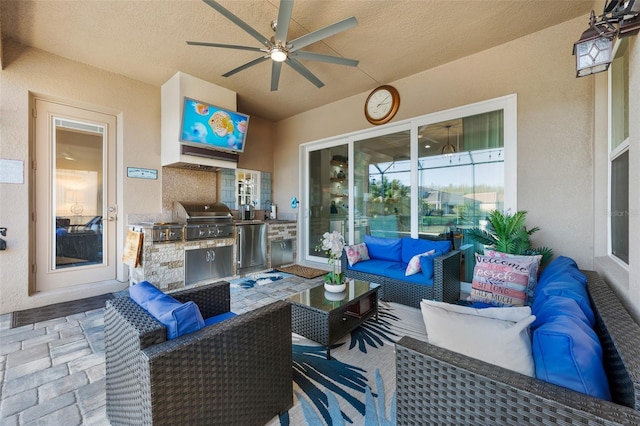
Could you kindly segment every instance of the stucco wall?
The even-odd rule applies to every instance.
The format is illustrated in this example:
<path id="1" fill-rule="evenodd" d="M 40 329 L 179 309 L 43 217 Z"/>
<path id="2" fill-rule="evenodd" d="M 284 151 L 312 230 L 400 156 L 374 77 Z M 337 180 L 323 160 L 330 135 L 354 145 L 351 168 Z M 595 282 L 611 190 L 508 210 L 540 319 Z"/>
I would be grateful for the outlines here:
<path id="1" fill-rule="evenodd" d="M 28 297 L 29 267 L 29 179 L 33 176 L 29 166 L 29 109 L 30 94 L 36 95 L 113 115 L 118 117 L 118 174 L 122 176 L 127 166 L 160 169 L 160 92 L 159 88 L 71 61 L 5 40 L 4 47 L 4 68 L 0 75 L 0 158 L 24 161 L 24 184 L 0 184 L 0 223 L 9 229 L 6 238 L 8 250 L 0 253 L 0 314 L 70 299 L 69 292 L 83 290 L 86 297 L 118 287 L 117 283 L 104 286 L 95 286 L 91 289 L 73 289 Z M 129 179 L 123 187 L 118 188 L 119 237 L 122 238 L 122 220 L 127 214 L 152 210 L 161 211 L 161 180 Z M 119 267 L 119 276 L 125 278 L 126 268 Z"/>
<path id="2" fill-rule="evenodd" d="M 149 217 L 162 214 L 163 201 L 160 133 L 161 99 L 160 88 L 69 60 L 6 40 L 3 44 L 4 68 L 0 74 L 0 158 L 23 161 L 25 165 L 24 184 L 0 184 L 0 226 L 9 228 L 6 239 L 9 249 L 0 253 L 0 313 L 4 313 L 89 296 L 119 289 L 127 285 L 115 282 L 69 289 L 58 292 L 39 293 L 29 297 L 29 180 L 32 174 L 29 168 L 30 112 L 29 103 L 31 94 L 117 116 L 118 126 L 118 241 L 122 241 L 128 216 Z M 258 117 L 252 117 L 246 148 L 240 164 L 244 167 L 272 172 L 272 123 Z M 140 167 L 158 170 L 158 180 L 134 179 L 126 178 L 126 167 Z M 125 282 L 128 278 L 128 268 L 119 262 L 118 279 Z M 117 260 L 121 258 L 122 244 L 118 244 Z M 211 173 L 211 180 L 215 185 L 215 174 Z"/>
<path id="3" fill-rule="evenodd" d="M 592 176 L 593 102 L 593 78 L 576 79 L 574 60 L 570 53 L 572 44 L 585 28 L 582 18 L 531 35 L 443 66 L 391 83 L 399 90 L 401 97 L 400 109 L 392 122 L 515 93 L 518 98 L 518 209 L 528 210 L 528 225 L 543 228 L 534 236 L 535 244 L 552 246 L 556 253 L 573 257 L 584 268 L 593 268 L 593 186 Z M 274 159 L 274 177 L 275 201 L 287 211 L 292 212 L 288 201 L 292 195 L 298 195 L 298 146 L 303 143 L 370 127 L 363 116 L 363 105 L 368 93 L 362 94 L 300 114 L 276 124 L 276 151 Z"/>
<path id="4" fill-rule="evenodd" d="M 607 194 L 607 115 L 606 74 L 577 79 L 575 75 L 575 58 L 570 54 L 572 45 L 585 29 L 585 21 L 582 17 L 399 81 L 379 83 L 395 85 L 401 96 L 401 105 L 398 113 L 389 125 L 401 120 L 514 93 L 518 95 L 518 209 L 528 210 L 528 226 L 540 226 L 541 230 L 533 236 L 535 244 L 551 246 L 556 254 L 573 257 L 581 268 L 599 270 L 616 289 L 636 318 L 640 318 L 640 189 L 634 183 L 640 181 L 640 152 L 633 148 L 640 145 L 640 121 L 634 118 L 640 116 L 640 97 L 633 95 L 640 86 L 640 44 L 635 36 L 631 38 L 630 115 L 631 148 L 630 153 L 630 266 L 629 271 L 610 261 L 600 264 L 606 252 Z M 276 123 L 275 134 L 277 142 L 274 157 L 274 198 L 283 213 L 295 216 L 303 213 L 289 208 L 289 199 L 302 191 L 298 180 L 300 144 L 370 128 L 362 113 L 367 92 L 298 115 Z M 597 83 L 599 96 L 595 95 Z"/>

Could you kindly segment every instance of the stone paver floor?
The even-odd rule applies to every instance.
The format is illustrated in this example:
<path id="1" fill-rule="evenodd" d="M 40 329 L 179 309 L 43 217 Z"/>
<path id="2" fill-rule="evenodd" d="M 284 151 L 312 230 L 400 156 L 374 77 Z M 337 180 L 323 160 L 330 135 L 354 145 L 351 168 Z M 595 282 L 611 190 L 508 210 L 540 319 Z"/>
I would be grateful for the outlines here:
<path id="1" fill-rule="evenodd" d="M 10 329 L 11 314 L 0 315 L 0 425 L 14 426 L 31 425 L 109 425 L 106 414 L 104 339 L 104 327 L 103 308 L 69 316 Z M 231 296 L 232 311 L 239 314 L 283 298 L 319 284 L 323 278 L 308 280 L 294 276 L 268 284 L 248 289 L 232 289 Z"/>

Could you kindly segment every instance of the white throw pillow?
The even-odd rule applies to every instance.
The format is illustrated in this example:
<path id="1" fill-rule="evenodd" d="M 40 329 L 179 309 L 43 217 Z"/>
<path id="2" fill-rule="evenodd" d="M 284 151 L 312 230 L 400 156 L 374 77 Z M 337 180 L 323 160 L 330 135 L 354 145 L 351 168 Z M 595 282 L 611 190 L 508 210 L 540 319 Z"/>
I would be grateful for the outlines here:
<path id="1" fill-rule="evenodd" d="M 536 318 L 531 313 L 530 307 L 512 307 L 477 309 L 463 306 L 428 300 L 422 300 L 421 308 L 428 336 L 428 341 L 432 344 L 496 365 L 533 377 L 536 373 L 532 354 L 529 326 Z"/>
<path id="2" fill-rule="evenodd" d="M 422 253 L 416 255 L 411 258 L 405 271 L 405 276 L 410 276 L 422 271 L 420 260 L 420 257 L 430 255 L 435 253 L 435 249 Z"/>

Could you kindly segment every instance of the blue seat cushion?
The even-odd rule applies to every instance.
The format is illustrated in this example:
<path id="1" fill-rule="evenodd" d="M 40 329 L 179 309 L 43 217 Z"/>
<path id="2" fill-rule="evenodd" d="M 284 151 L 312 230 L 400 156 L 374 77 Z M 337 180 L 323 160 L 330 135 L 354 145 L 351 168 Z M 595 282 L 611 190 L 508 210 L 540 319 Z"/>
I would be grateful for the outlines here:
<path id="1" fill-rule="evenodd" d="M 536 293 L 532 307 L 533 314 L 537 316 L 542 308 L 551 296 L 562 296 L 575 300 L 585 315 L 589 324 L 595 324 L 595 318 L 586 287 L 576 280 L 570 281 L 557 281 L 546 285 L 541 291 Z"/>
<path id="2" fill-rule="evenodd" d="M 406 282 L 424 285 L 433 285 L 433 276 L 430 280 L 421 273 L 408 276 L 404 275 L 408 265 L 398 261 L 381 260 L 372 258 L 370 260 L 362 261 L 352 266 L 348 267 L 351 270 L 378 275 Z"/>
<path id="3" fill-rule="evenodd" d="M 588 318 L 575 299 L 558 295 L 550 295 L 545 302 L 545 303 L 538 307 L 535 320 L 530 326 L 531 330 L 534 330 L 543 324 L 552 320 L 558 316 L 568 316 L 578 321 L 582 321 L 586 325 L 592 329 L 594 325 L 593 318 Z"/>
<path id="4" fill-rule="evenodd" d="M 130 298 L 166 327 L 167 331 L 167 339 L 171 340 L 182 335 L 190 333 L 199 330 L 204 327 L 204 321 L 197 305 L 191 301 L 183 303 L 166 294 L 147 281 L 143 281 L 129 288 Z"/>
<path id="5" fill-rule="evenodd" d="M 583 322 L 567 316 L 560 316 L 538 327 L 533 333 L 533 339 L 532 350 L 535 364 L 536 378 L 586 394 L 603 399 L 611 400 L 609 387 L 602 360 L 602 349 L 596 333 Z"/>
<path id="6" fill-rule="evenodd" d="M 427 278 L 424 274 L 420 273 L 408 276 L 405 275 L 407 264 L 399 262 L 395 262 L 387 267 L 384 271 L 383 275 L 388 278 L 405 282 L 422 285 L 429 286 L 433 285 L 433 275 L 431 278 Z"/>
<path id="7" fill-rule="evenodd" d="M 402 244 L 400 238 L 393 238 L 375 237 L 368 235 L 364 235 L 364 242 L 367 247 L 370 258 L 375 259 L 394 261 L 401 261 L 401 254 Z"/>
<path id="8" fill-rule="evenodd" d="M 416 255 L 424 253 L 433 250 L 435 250 L 445 254 L 449 252 L 451 248 L 451 242 L 446 240 L 438 241 L 403 237 L 401 240 L 402 247 L 401 252 L 401 261 L 406 264 Z"/>
<path id="9" fill-rule="evenodd" d="M 348 269 L 365 273 L 369 273 L 379 275 L 384 275 L 387 268 L 393 265 L 401 263 L 398 261 L 382 260 L 374 258 L 369 258 L 371 259 L 365 261 L 361 261 L 351 266 L 348 266 Z"/>
<path id="10" fill-rule="evenodd" d="M 232 312 L 226 312 L 206 319 L 205 318 L 204 323 L 205 327 L 208 326 L 215 324 L 234 317 L 238 315 Z"/>

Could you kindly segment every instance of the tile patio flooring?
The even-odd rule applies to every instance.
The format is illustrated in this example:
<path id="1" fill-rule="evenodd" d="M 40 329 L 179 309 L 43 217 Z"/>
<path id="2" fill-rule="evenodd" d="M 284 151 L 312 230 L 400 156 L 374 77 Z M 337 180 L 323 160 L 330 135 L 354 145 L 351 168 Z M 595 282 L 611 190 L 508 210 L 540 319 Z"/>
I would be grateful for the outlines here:
<path id="1" fill-rule="evenodd" d="M 104 328 L 103 309 L 95 310 L 10 329 L 11 314 L 0 315 L 0 425 L 63 425 L 67 426 L 84 425 L 109 425 L 106 414 L 104 339 Z M 231 289 L 231 310 L 239 314 L 286 297 L 319 284 L 323 277 L 310 280 L 295 276 L 250 289 Z"/>

